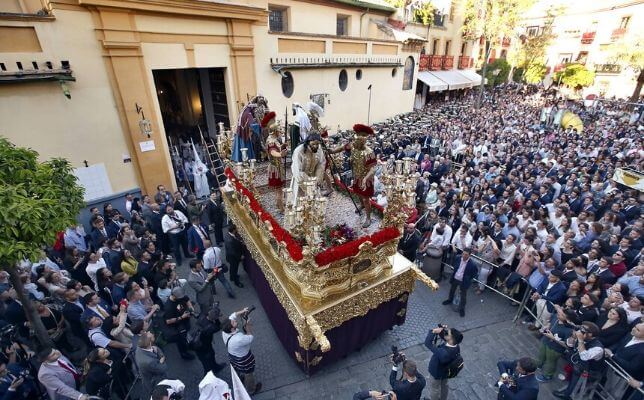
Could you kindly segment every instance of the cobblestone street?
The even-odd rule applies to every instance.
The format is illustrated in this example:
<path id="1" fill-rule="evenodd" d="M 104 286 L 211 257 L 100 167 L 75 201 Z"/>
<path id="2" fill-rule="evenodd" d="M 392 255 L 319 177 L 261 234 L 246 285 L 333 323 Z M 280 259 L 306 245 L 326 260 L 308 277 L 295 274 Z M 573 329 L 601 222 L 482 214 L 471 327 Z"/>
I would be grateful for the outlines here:
<path id="1" fill-rule="evenodd" d="M 252 398 L 259 400 L 279 399 L 284 400 L 302 400 L 326 398 L 350 399 L 355 392 L 365 389 L 383 390 L 389 388 L 388 377 L 391 365 L 388 361 L 392 345 L 396 345 L 410 358 L 416 361 L 422 374 L 427 375 L 427 367 L 431 354 L 423 344 L 427 331 L 441 323 L 456 327 L 464 332 L 465 338 L 461 346 L 466 366 L 458 377 L 450 382 L 450 399 L 459 400 L 464 399 L 481 400 L 496 399 L 497 394 L 494 384 L 499 376 L 495 365 L 499 359 L 513 359 L 523 356 L 537 356 L 538 340 L 520 323 L 515 325 L 512 321 L 517 309 L 510 306 L 508 301 L 489 291 L 479 297 L 472 293 L 466 311 L 466 316 L 462 319 L 450 307 L 440 304 L 447 296 L 448 285 L 445 279 L 436 293 L 419 283 L 410 298 L 406 323 L 382 334 L 375 340 L 361 350 L 309 377 L 302 373 L 280 344 L 260 303 L 253 288 L 248 284 L 242 289 L 237 289 L 237 299 L 229 299 L 220 285 L 216 286 L 223 315 L 253 304 L 258 307 L 252 316 L 256 336 L 253 349 L 257 362 L 256 378 L 263 383 L 263 391 Z M 198 361 L 184 361 L 179 357 L 175 346 L 170 344 L 166 346 L 173 378 L 181 379 L 187 386 L 186 399 L 198 398 L 198 384 L 204 374 Z M 225 348 L 219 332 L 215 337 L 214 343 L 218 362 L 227 361 Z M 551 399 L 549 386 L 557 388 L 562 384 L 556 381 L 542 387 L 539 399 Z M 218 374 L 223 379 L 230 382 L 230 371 L 228 367 Z M 182 265 L 181 272 L 186 273 L 186 267 Z"/>

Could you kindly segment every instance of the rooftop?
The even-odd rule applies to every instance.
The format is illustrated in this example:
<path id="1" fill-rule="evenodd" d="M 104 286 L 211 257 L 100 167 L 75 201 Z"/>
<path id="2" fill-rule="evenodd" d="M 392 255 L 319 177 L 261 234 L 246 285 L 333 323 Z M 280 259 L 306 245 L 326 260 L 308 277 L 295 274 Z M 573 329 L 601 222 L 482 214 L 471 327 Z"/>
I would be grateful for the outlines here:
<path id="1" fill-rule="evenodd" d="M 396 11 L 396 8 L 392 6 L 384 0 L 333 0 L 333 1 L 362 8 L 376 10 L 387 11 L 392 13 Z"/>

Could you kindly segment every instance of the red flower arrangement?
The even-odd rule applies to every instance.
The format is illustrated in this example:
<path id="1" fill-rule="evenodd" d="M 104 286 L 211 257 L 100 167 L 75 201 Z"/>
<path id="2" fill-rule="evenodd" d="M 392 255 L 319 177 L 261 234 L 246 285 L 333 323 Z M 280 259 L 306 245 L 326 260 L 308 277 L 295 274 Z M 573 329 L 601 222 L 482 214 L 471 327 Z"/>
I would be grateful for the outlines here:
<path id="1" fill-rule="evenodd" d="M 265 211 L 261 205 L 255 198 L 251 191 L 242 185 L 236 178 L 233 172 L 230 168 L 226 168 L 224 172 L 229 179 L 234 182 L 234 186 L 238 191 L 249 199 L 249 204 L 252 211 L 259 215 L 262 221 L 267 221 L 272 228 L 272 233 L 277 242 L 284 242 L 287 250 L 294 261 L 298 262 L 303 259 L 303 250 L 301 244 L 296 241 L 289 232 L 284 229 L 269 213 Z M 345 258 L 352 257 L 358 254 L 360 245 L 367 241 L 371 242 L 374 247 L 377 247 L 400 236 L 399 228 L 393 227 L 388 227 L 371 235 L 365 236 L 330 248 L 317 254 L 314 259 L 319 266 L 323 266 Z"/>
<path id="2" fill-rule="evenodd" d="M 360 245 L 367 241 L 371 242 L 374 247 L 380 246 L 381 244 L 399 237 L 400 233 L 396 227 L 388 227 L 371 235 L 365 236 L 345 243 L 341 245 L 332 247 L 322 252 L 318 253 L 315 257 L 315 261 L 320 267 L 342 259 L 354 256 L 358 254 Z"/>

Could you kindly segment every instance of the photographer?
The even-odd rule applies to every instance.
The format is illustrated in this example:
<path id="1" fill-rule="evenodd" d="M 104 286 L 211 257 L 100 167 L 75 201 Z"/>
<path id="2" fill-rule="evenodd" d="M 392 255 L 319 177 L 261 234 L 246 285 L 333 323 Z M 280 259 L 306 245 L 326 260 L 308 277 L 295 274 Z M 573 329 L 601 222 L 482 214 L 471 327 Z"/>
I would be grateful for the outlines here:
<path id="1" fill-rule="evenodd" d="M 0 399 L 7 400 L 14 398 L 34 398 L 37 394 L 34 379 L 30 376 L 29 371 L 18 364 L 11 362 L 8 358 L 3 355 L 0 355 Z"/>
<path id="2" fill-rule="evenodd" d="M 391 391 L 387 392 L 383 391 L 382 392 L 376 391 L 369 391 L 365 390 L 354 394 L 353 400 L 365 400 L 369 399 L 378 400 L 397 400 L 397 396 L 396 396 L 395 392 Z"/>
<path id="3" fill-rule="evenodd" d="M 255 359 L 251 349 L 251 345 L 254 339 L 251 328 L 252 328 L 251 320 L 247 317 L 253 308 L 245 308 L 232 314 L 222 325 L 222 337 L 228 352 L 230 364 L 240 376 L 248 393 L 252 395 L 258 393 L 261 389 L 261 382 L 255 383 L 254 373 L 255 367 Z M 245 326 L 241 329 L 239 320 L 240 316 L 245 322 Z"/>
<path id="4" fill-rule="evenodd" d="M 221 314 L 219 307 L 219 303 L 215 302 L 213 306 L 206 315 L 201 315 L 197 323 L 198 329 L 198 337 L 196 341 L 191 343 L 191 347 L 196 352 L 206 374 L 210 371 L 216 373 L 224 368 L 226 364 L 220 364 L 216 362 L 215 352 L 212 343 L 214 334 L 221 329 L 221 324 L 219 319 Z"/>
<path id="5" fill-rule="evenodd" d="M 392 357 L 392 361 L 394 362 L 390 376 L 390 383 L 394 392 L 396 395 L 398 400 L 420 400 L 423 390 L 426 385 L 425 377 L 417 371 L 417 366 L 415 362 L 411 360 L 403 360 L 402 363 L 403 372 L 401 380 L 397 380 L 397 373 L 398 369 L 396 355 L 395 353 Z"/>
<path id="6" fill-rule="evenodd" d="M 572 354 L 570 356 L 570 360 L 574 368 L 573 372 L 567 387 L 562 390 L 553 392 L 554 396 L 563 399 L 569 400 L 576 388 L 578 382 L 583 375 L 587 375 L 588 383 L 597 382 L 602 377 L 605 366 L 604 359 L 604 349 L 602 344 L 597 338 L 600 331 L 598 327 L 592 322 L 583 322 L 581 326 L 578 330 L 574 331 L 570 338 L 567 339 L 567 345 Z"/>
<path id="7" fill-rule="evenodd" d="M 191 360 L 196 357 L 188 351 L 187 333 L 190 329 L 190 318 L 194 311 L 192 304 L 182 287 L 175 287 L 165 306 L 165 313 L 164 317 L 165 325 L 164 334 L 168 342 L 175 342 L 183 359 Z"/>
<path id="8" fill-rule="evenodd" d="M 190 260 L 190 273 L 187 280 L 190 287 L 195 291 L 196 301 L 199 305 L 199 310 L 200 314 L 205 316 L 214 300 L 213 291 L 213 283 L 216 278 L 217 273 L 215 272 L 206 273 L 203 269 L 203 264 L 201 260 L 195 259 Z"/>
<path id="9" fill-rule="evenodd" d="M 448 379 L 454 376 L 453 363 L 459 360 L 460 356 L 460 344 L 463 338 L 462 333 L 454 328 L 448 328 L 440 324 L 439 327 L 431 330 L 428 334 L 425 340 L 425 345 L 433 354 L 428 365 L 431 400 L 446 400 L 448 395 Z M 443 340 L 443 344 L 437 344 L 439 338 Z"/>
<path id="10" fill-rule="evenodd" d="M 537 400 L 539 391 L 539 384 L 535 376 L 535 372 L 537 368 L 535 361 L 531 358 L 525 357 L 515 361 L 500 361 L 497 365 L 501 377 L 498 383 L 499 389 L 498 400 Z"/>

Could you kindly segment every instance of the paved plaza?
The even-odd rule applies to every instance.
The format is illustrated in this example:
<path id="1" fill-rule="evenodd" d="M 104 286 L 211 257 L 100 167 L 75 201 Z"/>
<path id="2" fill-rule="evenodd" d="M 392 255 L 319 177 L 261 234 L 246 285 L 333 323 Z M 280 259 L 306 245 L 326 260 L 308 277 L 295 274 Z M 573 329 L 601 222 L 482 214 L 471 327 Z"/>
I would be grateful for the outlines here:
<path id="1" fill-rule="evenodd" d="M 523 356 L 537 356 L 538 340 L 520 323 L 515 325 L 512 320 L 518 308 L 510 306 L 507 300 L 489 291 L 478 297 L 473 292 L 469 296 L 466 316 L 462 318 L 448 306 L 440 304 L 447 297 L 448 283 L 444 280 L 439 290 L 435 293 L 419 282 L 410 298 L 406 323 L 382 334 L 361 350 L 332 365 L 326 367 L 311 377 L 306 376 L 284 350 L 269 322 L 269 317 L 261 306 L 254 289 L 248 282 L 243 290 L 236 288 L 237 299 L 229 299 L 221 286 L 217 284 L 219 298 L 223 315 L 250 305 L 256 305 L 257 309 L 252 315 L 255 337 L 253 349 L 257 362 L 256 378 L 263 383 L 262 392 L 252 397 L 258 400 L 278 399 L 283 400 L 350 399 L 355 392 L 365 389 L 381 390 L 390 388 L 388 378 L 391 365 L 388 361 L 392 345 L 397 345 L 407 356 L 418 363 L 420 372 L 427 376 L 427 367 L 431 354 L 423 344 L 427 331 L 441 323 L 458 328 L 464 332 L 464 340 L 461 346 L 465 362 L 465 368 L 456 379 L 450 381 L 450 400 L 481 400 L 496 399 L 497 393 L 494 384 L 498 377 L 496 364 L 499 359 L 513 359 Z M 199 361 L 184 361 L 180 358 L 174 345 L 168 344 L 167 349 L 171 378 L 181 379 L 186 385 L 186 399 L 198 399 L 198 383 L 204 375 Z M 218 362 L 227 361 L 226 351 L 220 333 L 216 333 L 214 343 Z M 539 399 L 551 399 L 550 387 L 558 388 L 562 383 L 554 382 L 542 387 Z M 230 371 L 228 367 L 217 375 L 230 383 Z M 185 276 L 187 269 L 184 264 L 179 270 Z"/>

